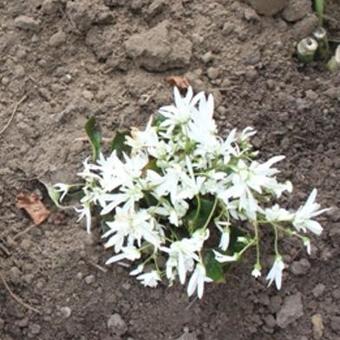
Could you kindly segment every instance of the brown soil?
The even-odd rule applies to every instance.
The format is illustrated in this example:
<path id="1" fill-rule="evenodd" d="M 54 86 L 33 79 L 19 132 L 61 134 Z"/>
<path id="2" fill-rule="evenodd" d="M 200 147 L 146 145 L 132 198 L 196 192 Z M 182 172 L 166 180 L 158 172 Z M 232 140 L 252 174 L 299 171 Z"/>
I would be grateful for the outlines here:
<path id="1" fill-rule="evenodd" d="M 246 4 L 228 0 L 207 1 L 77 0 L 0 0 L 0 109 L 1 127 L 5 126 L 17 102 L 27 93 L 27 99 L 19 105 L 11 125 L 0 136 L 0 270 L 10 289 L 25 302 L 39 310 L 40 314 L 27 309 L 15 301 L 0 280 L 0 339 L 111 340 L 195 339 L 200 340 L 275 339 L 279 340 L 340 339 L 340 209 L 340 109 L 340 74 L 328 74 L 320 64 L 301 66 L 292 55 L 296 38 L 310 31 L 315 22 L 312 13 L 305 13 L 297 23 L 286 23 L 280 14 L 273 18 L 259 17 Z M 253 142 L 265 155 L 286 154 L 287 160 L 282 166 L 283 174 L 295 184 L 294 200 L 288 204 L 297 208 L 314 186 L 319 189 L 319 203 L 335 208 L 320 220 L 325 228 L 323 235 L 314 242 L 312 256 L 308 257 L 295 241 L 282 242 L 281 246 L 292 269 L 285 271 L 283 289 L 277 293 L 274 287 L 268 288 L 264 279 L 256 281 L 250 277 L 251 264 L 247 262 L 227 275 L 227 285 L 208 285 L 203 301 L 189 300 L 181 286 L 147 289 L 142 287 L 120 266 L 102 267 L 109 254 L 103 250 L 98 233 L 88 236 L 72 211 L 53 211 L 48 221 L 16 237 L 21 232 L 32 225 L 31 219 L 15 207 L 15 196 L 26 189 L 44 195 L 38 180 L 54 183 L 58 181 L 72 182 L 89 150 L 88 145 L 76 139 L 83 136 L 83 126 L 89 115 L 95 115 L 108 138 L 118 126 L 141 125 L 158 107 L 170 101 L 171 89 L 163 78 L 184 73 L 197 91 L 203 89 L 214 94 L 217 103 L 216 118 L 223 133 L 232 127 L 253 126 L 259 131 Z M 329 24 L 335 37 L 340 37 L 339 21 L 340 5 L 335 0 L 330 3 Z M 174 48 L 170 54 L 164 56 L 163 41 L 157 41 L 159 36 L 170 41 Z M 123 45 L 132 35 L 148 32 L 146 36 L 138 36 Z"/>

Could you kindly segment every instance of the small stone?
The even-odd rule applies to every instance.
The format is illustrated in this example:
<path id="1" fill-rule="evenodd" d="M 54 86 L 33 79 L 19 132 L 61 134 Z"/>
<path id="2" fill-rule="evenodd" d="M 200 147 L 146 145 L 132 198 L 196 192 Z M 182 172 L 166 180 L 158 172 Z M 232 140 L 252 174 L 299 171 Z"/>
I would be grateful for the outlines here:
<path id="1" fill-rule="evenodd" d="M 245 75 L 246 80 L 251 83 L 255 81 L 258 77 L 258 71 L 257 73 L 256 69 L 253 68 L 251 69 L 246 70 Z"/>
<path id="2" fill-rule="evenodd" d="M 290 267 L 290 269 L 293 274 L 298 276 L 307 274 L 311 267 L 311 266 L 310 262 L 306 259 L 302 258 L 304 259 L 302 259 L 298 261 L 294 261 Z"/>
<path id="3" fill-rule="evenodd" d="M 336 316 L 331 318 L 331 327 L 333 331 L 338 332 L 340 331 L 340 317 L 338 316 Z"/>
<path id="4" fill-rule="evenodd" d="M 225 36 L 227 36 L 231 34 L 235 29 L 235 26 L 231 23 L 225 23 L 222 30 L 222 34 Z"/>
<path id="5" fill-rule="evenodd" d="M 202 61 L 206 64 L 207 64 L 213 60 L 214 58 L 214 57 L 211 51 L 209 51 L 205 53 L 201 58 Z"/>
<path id="6" fill-rule="evenodd" d="M 65 318 L 65 319 L 70 317 L 72 312 L 71 308 L 69 307 L 64 307 L 60 308 L 60 311 L 63 318 Z"/>
<path id="7" fill-rule="evenodd" d="M 47 15 L 51 15 L 57 13 L 60 8 L 61 4 L 61 1 L 59 0 L 44 0 L 44 2 L 42 4 L 42 8 L 41 8 L 43 13 Z"/>
<path id="8" fill-rule="evenodd" d="M 283 11 L 282 15 L 285 20 L 289 22 L 295 22 L 301 19 L 307 15 L 308 14 L 312 12 L 312 6 L 311 8 L 312 2 L 309 0 L 290 0 L 287 7 Z"/>
<path id="9" fill-rule="evenodd" d="M 276 320 L 279 327 L 284 328 L 304 315 L 303 309 L 302 298 L 301 293 L 296 293 L 296 294 L 286 297 L 284 301 L 283 305 L 279 312 L 278 311 L 277 316 Z"/>
<path id="10" fill-rule="evenodd" d="M 118 313 L 114 313 L 116 314 L 111 315 L 107 322 L 107 328 L 111 330 L 113 334 L 120 336 L 124 335 L 127 331 L 127 326 L 125 322 Z"/>
<path id="11" fill-rule="evenodd" d="M 12 283 L 16 284 L 21 282 L 22 273 L 21 273 L 20 269 L 14 266 L 9 270 L 9 278 Z"/>
<path id="12" fill-rule="evenodd" d="M 247 7 L 244 11 L 244 17 L 246 21 L 251 22 L 255 22 L 259 21 L 259 17 L 255 11 L 254 9 Z"/>
<path id="13" fill-rule="evenodd" d="M 66 34 L 61 30 L 51 36 L 49 40 L 49 45 L 53 47 L 58 47 L 65 43 L 66 39 Z"/>
<path id="14" fill-rule="evenodd" d="M 168 1 L 164 0 L 154 0 L 150 5 L 147 11 L 147 13 L 150 17 L 154 17 L 162 12 L 166 9 Z"/>
<path id="15" fill-rule="evenodd" d="M 214 80 L 218 78 L 220 74 L 220 70 L 218 68 L 214 67 L 209 67 L 207 71 L 207 74 L 210 80 Z"/>
<path id="16" fill-rule="evenodd" d="M 282 10 L 287 4 L 289 0 L 269 0 L 271 1 L 265 0 L 248 0 L 248 1 L 258 13 L 267 16 L 272 16 L 276 14 Z"/>
<path id="17" fill-rule="evenodd" d="M 321 284 L 317 284 L 312 291 L 313 295 L 317 298 L 321 296 L 324 292 L 326 288 L 326 286 L 324 284 L 320 283 Z"/>
<path id="18" fill-rule="evenodd" d="M 313 327 L 313 336 L 315 340 L 318 340 L 322 338 L 324 329 L 323 321 L 322 316 L 321 314 L 316 314 L 312 316 L 311 320 Z"/>
<path id="19" fill-rule="evenodd" d="M 86 99 L 91 101 L 92 99 L 93 101 L 94 96 L 92 92 L 87 90 L 85 90 L 82 92 L 82 96 Z"/>
<path id="20" fill-rule="evenodd" d="M 20 245 L 23 250 L 29 250 L 31 248 L 32 244 L 32 242 L 30 241 L 31 240 L 27 238 L 23 240 Z"/>
<path id="21" fill-rule="evenodd" d="M 190 331 L 185 329 L 184 335 L 183 333 L 179 338 L 175 339 L 178 340 L 198 340 L 198 339 L 195 333 L 190 333 L 188 332 Z"/>
<path id="22" fill-rule="evenodd" d="M 10 83 L 10 79 L 8 77 L 4 76 L 1 80 L 1 84 L 5 86 L 6 86 Z"/>
<path id="23" fill-rule="evenodd" d="M 38 32 L 39 30 L 40 22 L 36 20 L 31 17 L 23 15 L 16 17 L 15 20 L 15 26 L 18 28 L 29 31 Z"/>
<path id="24" fill-rule="evenodd" d="M 339 300 L 340 298 L 340 289 L 335 289 L 332 293 L 333 298 L 337 300 Z"/>
<path id="25" fill-rule="evenodd" d="M 319 21 L 318 17 L 314 14 L 310 14 L 300 21 L 295 24 L 293 28 L 293 32 L 292 32 L 295 39 L 302 39 L 310 35 L 316 28 L 319 24 Z"/>
<path id="26" fill-rule="evenodd" d="M 264 317 L 264 321 L 267 327 L 272 328 L 274 328 L 276 325 L 276 321 L 272 314 L 270 314 Z"/>
<path id="27" fill-rule="evenodd" d="M 276 295 L 271 297 L 269 306 L 270 310 L 272 313 L 276 313 L 280 310 L 282 302 L 282 298 L 278 295 Z"/>
<path id="28" fill-rule="evenodd" d="M 16 325 L 21 328 L 24 328 L 28 326 L 28 322 L 29 322 L 28 318 L 23 318 L 23 319 L 16 321 Z"/>
<path id="29" fill-rule="evenodd" d="M 37 335 L 39 334 L 41 330 L 41 326 L 37 324 L 30 324 L 29 327 L 30 334 L 31 332 L 33 335 Z"/>
<path id="30" fill-rule="evenodd" d="M 86 276 L 84 280 L 85 280 L 86 284 L 91 285 L 89 284 L 93 284 L 96 280 L 94 275 L 90 275 Z"/>

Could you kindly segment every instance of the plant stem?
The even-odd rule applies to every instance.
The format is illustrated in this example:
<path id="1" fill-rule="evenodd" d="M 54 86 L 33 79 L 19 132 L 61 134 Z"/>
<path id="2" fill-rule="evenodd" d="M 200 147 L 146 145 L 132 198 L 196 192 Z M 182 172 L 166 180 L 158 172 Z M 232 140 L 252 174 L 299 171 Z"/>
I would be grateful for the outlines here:
<path id="1" fill-rule="evenodd" d="M 214 201 L 214 204 L 212 209 L 209 215 L 207 220 L 206 221 L 204 227 L 203 225 L 203 229 L 206 229 L 208 226 L 212 218 L 216 208 L 218 200 L 217 197 L 216 197 Z"/>

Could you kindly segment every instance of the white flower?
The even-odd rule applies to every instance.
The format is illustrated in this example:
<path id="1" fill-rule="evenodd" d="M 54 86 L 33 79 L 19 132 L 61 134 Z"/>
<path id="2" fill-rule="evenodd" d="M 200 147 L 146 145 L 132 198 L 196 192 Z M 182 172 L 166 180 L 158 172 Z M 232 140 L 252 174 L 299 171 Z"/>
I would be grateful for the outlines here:
<path id="1" fill-rule="evenodd" d="M 329 210 L 330 209 L 325 209 L 319 210 L 320 206 L 319 204 L 315 203 L 315 199 L 317 194 L 317 190 L 315 188 L 311 193 L 306 202 L 304 206 L 300 207 L 296 213 L 293 222 L 294 227 L 299 231 L 302 230 L 306 233 L 307 229 L 316 234 L 320 235 L 323 229 L 317 221 L 313 221 L 312 218 L 313 218 Z"/>
<path id="2" fill-rule="evenodd" d="M 71 186 L 63 183 L 58 183 L 53 186 L 55 189 L 55 191 L 60 193 L 61 195 L 59 199 L 59 200 L 61 203 L 67 194 Z"/>
<path id="3" fill-rule="evenodd" d="M 162 242 L 162 238 L 159 232 L 155 228 L 155 223 L 151 215 L 145 210 L 141 209 L 137 211 L 132 210 L 128 211 L 118 207 L 116 210 L 115 219 L 113 222 L 106 222 L 107 226 L 110 228 L 102 237 L 104 238 L 109 237 L 109 239 L 105 245 L 105 247 L 109 247 L 114 246 L 115 253 L 118 253 L 123 247 L 125 240 L 129 246 L 133 246 L 136 241 L 139 248 L 143 239 L 150 243 L 156 248 L 158 248 Z"/>
<path id="4" fill-rule="evenodd" d="M 214 281 L 210 278 L 206 276 L 206 270 L 203 264 L 201 263 L 197 263 L 194 271 L 189 281 L 187 289 L 188 296 L 191 296 L 197 289 L 197 294 L 200 299 L 202 298 L 204 290 L 204 283 L 206 282 L 210 282 Z"/>
<path id="5" fill-rule="evenodd" d="M 127 135 L 125 144 L 131 146 L 132 150 L 132 153 L 138 153 L 143 150 L 156 148 L 159 142 L 159 141 L 156 128 L 152 126 L 152 118 L 150 118 L 145 130 L 141 131 L 135 128 L 131 128 L 131 137 Z"/>
<path id="6" fill-rule="evenodd" d="M 310 255 L 311 255 L 311 243 L 309 238 L 308 237 L 304 237 L 303 240 L 303 244 L 306 248 L 307 253 Z"/>
<path id="7" fill-rule="evenodd" d="M 266 278 L 269 281 L 268 286 L 270 286 L 274 280 L 276 285 L 276 286 L 279 291 L 281 289 L 282 281 L 282 272 L 285 266 L 283 261 L 282 260 L 281 256 L 277 256 L 270 271 L 269 272 Z"/>
<path id="8" fill-rule="evenodd" d="M 141 257 L 141 253 L 140 252 L 137 248 L 133 246 L 128 246 L 130 247 L 123 247 L 122 249 L 122 253 L 119 254 L 112 257 L 106 261 L 106 264 L 110 264 L 116 262 L 126 259 L 132 261 L 133 261 L 140 258 Z"/>
<path id="9" fill-rule="evenodd" d="M 256 264 L 253 269 L 251 273 L 251 275 L 255 277 L 256 278 L 257 278 L 261 276 L 261 266 L 258 264 Z"/>
<path id="10" fill-rule="evenodd" d="M 230 226 L 229 222 L 221 221 L 215 221 L 215 224 L 221 233 L 220 244 L 219 242 L 219 247 L 222 251 L 226 251 L 228 248 L 230 241 L 230 230 L 229 226 Z"/>
<path id="11" fill-rule="evenodd" d="M 142 284 L 147 287 L 151 287 L 153 288 L 157 286 L 159 281 L 161 281 L 161 279 L 158 272 L 154 270 L 150 272 L 142 274 L 138 276 L 137 275 L 137 280 L 141 281 Z"/>
<path id="12" fill-rule="evenodd" d="M 170 248 L 162 247 L 160 249 L 169 254 L 169 258 L 166 264 L 166 275 L 169 280 L 173 280 L 175 276 L 174 269 L 178 273 L 179 277 L 181 283 L 184 284 L 186 279 L 186 273 L 193 270 L 194 262 L 199 262 L 199 258 L 197 254 L 201 249 L 205 240 L 209 235 L 208 230 L 203 231 L 199 230 L 193 234 L 191 238 L 183 238 L 182 240 L 173 242 L 170 246 Z"/>
<path id="13" fill-rule="evenodd" d="M 143 272 L 144 266 L 143 262 L 142 264 L 139 264 L 135 269 L 130 272 L 131 277 L 132 276 L 135 276 Z"/>
<path id="14" fill-rule="evenodd" d="M 277 204 L 270 208 L 266 208 L 264 211 L 266 220 L 269 222 L 270 222 L 291 221 L 294 217 L 294 214 L 282 208 Z"/>
<path id="15" fill-rule="evenodd" d="M 218 252 L 214 250 L 213 250 L 215 257 L 216 261 L 221 263 L 230 262 L 234 262 L 238 260 L 239 258 L 239 257 L 238 253 L 234 253 L 232 256 L 228 255 L 225 255 Z"/>
<path id="16" fill-rule="evenodd" d="M 83 218 L 85 217 L 86 223 L 86 228 L 88 233 L 90 233 L 91 229 L 91 214 L 90 205 L 88 204 L 83 204 L 81 208 L 75 208 L 76 211 L 79 215 L 79 217 L 77 221 L 79 221 Z"/>

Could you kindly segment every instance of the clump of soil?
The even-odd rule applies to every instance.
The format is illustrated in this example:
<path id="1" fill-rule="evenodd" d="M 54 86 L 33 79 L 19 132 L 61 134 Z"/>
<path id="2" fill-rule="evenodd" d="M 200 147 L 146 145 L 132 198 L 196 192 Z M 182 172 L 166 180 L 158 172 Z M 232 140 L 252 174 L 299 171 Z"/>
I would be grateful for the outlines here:
<path id="1" fill-rule="evenodd" d="M 24 339 L 141 340 L 177 339 L 206 340 L 244 339 L 273 340 L 340 339 L 340 269 L 338 264 L 340 240 L 340 139 L 339 128 L 340 74 L 330 74 L 319 64 L 302 67 L 292 56 L 295 40 L 311 33 L 317 21 L 311 10 L 293 14 L 296 21 L 280 13 L 272 17 L 261 17 L 245 3 L 229 0 L 208 1 L 120 0 L 52 0 L 0 1 L 0 118 L 4 127 L 16 104 L 25 94 L 28 98 L 19 105 L 11 124 L 0 137 L 0 270 L 10 289 L 25 302 L 37 309 L 39 313 L 27 309 L 15 301 L 0 280 L 0 338 L 4 340 Z M 321 238 L 315 241 L 310 258 L 294 241 L 280 243 L 291 269 L 285 273 L 282 291 L 267 287 L 264 278 L 256 281 L 250 277 L 251 261 L 228 273 L 226 285 L 209 285 L 202 301 L 189 301 L 182 287 L 147 289 L 141 286 L 120 266 L 104 268 L 103 264 L 110 254 L 103 250 L 99 234 L 87 235 L 72 211 L 52 211 L 48 221 L 25 232 L 32 224 L 31 219 L 15 207 L 16 194 L 25 190 L 34 191 L 41 196 L 45 194 L 39 182 L 73 182 L 84 158 L 89 154 L 89 146 L 82 141 L 84 122 L 93 114 L 103 127 L 103 134 L 109 138 L 116 128 L 142 125 L 158 107 L 170 101 L 171 89 L 164 78 L 174 75 L 185 75 L 196 91 L 203 90 L 213 93 L 216 101 L 216 117 L 222 134 L 234 127 L 254 126 L 258 131 L 253 143 L 264 155 L 285 154 L 288 160 L 282 165 L 282 175 L 295 183 L 295 199 L 288 204 L 297 208 L 314 186 L 319 189 L 319 200 L 323 207 L 334 206 L 333 210 L 320 219 L 325 228 Z M 336 1 L 329 1 L 328 24 L 334 37 L 339 36 L 340 30 L 336 20 L 340 7 Z"/>

